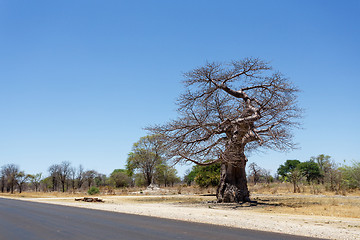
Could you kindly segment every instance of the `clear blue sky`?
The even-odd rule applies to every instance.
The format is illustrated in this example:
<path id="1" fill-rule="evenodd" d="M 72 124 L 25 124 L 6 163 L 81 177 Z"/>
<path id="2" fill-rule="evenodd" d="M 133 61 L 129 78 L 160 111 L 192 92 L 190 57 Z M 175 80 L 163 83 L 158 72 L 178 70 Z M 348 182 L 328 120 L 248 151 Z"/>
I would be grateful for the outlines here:
<path id="1" fill-rule="evenodd" d="M 250 56 L 264 58 L 302 89 L 298 102 L 306 111 L 302 130 L 296 130 L 295 135 L 301 149 L 287 153 L 269 151 L 249 156 L 249 161 L 274 172 L 286 159 L 298 159 L 303 161 L 322 153 L 330 155 L 338 162 L 355 160 L 360 162 L 360 91 L 360 1 L 303 0 L 299 1 L 225 1 L 198 0 L 164 1 L 35 1 L 0 0 L 0 166 L 9 163 L 15 163 L 28 173 L 47 172 L 47 168 L 52 164 L 69 161 L 75 166 L 81 164 L 87 169 L 94 169 L 108 175 L 114 168 L 123 168 L 133 143 L 146 134 L 143 128 L 156 123 L 163 123 L 177 115 L 175 101 L 183 89 L 181 83 L 183 73 L 208 61 L 228 61 Z M 178 167 L 181 176 L 189 166 Z"/>

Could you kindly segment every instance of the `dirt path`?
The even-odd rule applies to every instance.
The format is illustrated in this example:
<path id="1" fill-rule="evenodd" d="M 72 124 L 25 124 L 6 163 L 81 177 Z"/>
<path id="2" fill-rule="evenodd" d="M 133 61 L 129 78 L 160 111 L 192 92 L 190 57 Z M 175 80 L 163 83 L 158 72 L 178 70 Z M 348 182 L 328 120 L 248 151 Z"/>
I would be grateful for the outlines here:
<path id="1" fill-rule="evenodd" d="M 360 219 L 354 218 L 339 218 L 331 217 L 309 216 L 267 213 L 261 213 L 254 211 L 242 209 L 228 209 L 214 208 L 206 204 L 187 204 L 177 202 L 169 203 L 162 203 L 146 202 L 146 196 L 142 197 L 146 203 L 133 201 L 140 197 L 124 196 L 109 196 L 104 199 L 106 203 L 95 203 L 75 202 L 73 198 L 29 198 L 21 200 L 26 200 L 77 207 L 109 211 L 142 215 L 165 218 L 221 225 L 232 227 L 260 230 L 298 235 L 332 239 L 360 239 Z"/>

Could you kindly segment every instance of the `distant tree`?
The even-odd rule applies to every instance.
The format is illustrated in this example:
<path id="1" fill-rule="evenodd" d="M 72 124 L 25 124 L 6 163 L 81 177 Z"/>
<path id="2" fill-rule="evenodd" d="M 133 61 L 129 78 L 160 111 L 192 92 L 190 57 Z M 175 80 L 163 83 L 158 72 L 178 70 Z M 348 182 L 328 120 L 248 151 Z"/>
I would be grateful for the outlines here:
<path id="1" fill-rule="evenodd" d="M 347 188 L 353 189 L 357 188 L 360 189 L 360 162 L 358 162 L 354 161 L 352 166 L 344 166 L 340 168 L 340 172 L 341 171 L 344 183 L 345 184 L 349 187 Z"/>
<path id="2" fill-rule="evenodd" d="M 164 159 L 163 157 L 165 153 L 165 149 L 162 145 L 161 137 L 158 135 L 153 135 L 151 136 L 147 136 L 140 138 L 140 140 L 133 145 L 132 152 L 130 152 L 127 161 L 126 168 L 130 175 L 136 171 L 142 173 L 144 178 L 146 180 L 147 186 L 154 182 L 154 177 L 156 166 L 163 163 Z"/>
<path id="3" fill-rule="evenodd" d="M 22 193 L 23 189 L 23 187 L 26 182 L 29 178 L 29 175 L 25 174 L 25 172 L 23 171 L 21 171 L 17 173 L 15 179 L 16 177 L 16 184 L 18 185 L 19 193 Z"/>
<path id="4" fill-rule="evenodd" d="M 327 169 L 325 173 L 324 182 L 325 180 L 325 185 L 326 189 L 331 191 L 338 192 L 342 189 L 342 180 L 343 178 L 341 169 L 340 169 L 338 164 L 334 161 L 332 160 L 331 162 L 330 160 L 327 166 Z"/>
<path id="5" fill-rule="evenodd" d="M 267 170 L 263 169 L 262 174 L 262 175 L 264 178 L 267 184 L 269 184 L 274 181 L 274 178 L 271 174 L 269 170 Z"/>
<path id="6" fill-rule="evenodd" d="M 355 162 L 354 160 L 353 165 L 351 168 L 351 176 L 353 180 L 354 185 L 359 188 L 360 188 L 360 162 Z"/>
<path id="7" fill-rule="evenodd" d="M 171 185 L 173 186 L 175 182 L 180 182 L 180 180 L 178 176 L 177 175 L 177 171 L 175 168 L 171 167 L 166 164 L 161 164 L 157 166 L 156 167 L 156 173 L 155 171 L 156 179 L 158 184 L 164 184 L 165 187 Z"/>
<path id="8" fill-rule="evenodd" d="M 186 172 L 184 177 L 184 181 L 189 187 L 194 181 L 195 183 L 195 178 L 197 174 L 198 169 L 195 169 L 194 167 L 190 170 L 189 168 Z"/>
<path id="9" fill-rule="evenodd" d="M 51 183 L 52 191 L 57 191 L 58 189 L 59 176 L 60 168 L 61 168 L 60 165 L 56 164 L 51 165 L 48 169 L 49 173 L 50 173 Z"/>
<path id="10" fill-rule="evenodd" d="M 297 105 L 297 95 L 298 89 L 286 78 L 280 72 L 274 72 L 266 62 L 256 58 L 247 58 L 242 60 L 228 63 L 208 63 L 204 66 L 196 68 L 185 74 L 184 82 L 186 89 L 184 94 L 180 96 L 178 103 L 179 118 L 166 124 L 147 128 L 153 133 L 163 136 L 166 147 L 175 162 L 192 162 L 199 165 L 209 165 L 220 162 L 222 166 L 219 186 L 217 192 L 217 202 L 231 202 L 250 201 L 245 168 L 247 161 L 246 153 L 261 148 L 288 150 L 294 148 L 291 131 L 293 127 L 298 127 L 298 119 L 301 115 L 301 111 Z"/>
<path id="11" fill-rule="evenodd" d="M 50 177 L 43 178 L 40 183 L 40 188 L 45 192 L 50 191 L 54 191 L 53 182 L 53 178 L 52 176 L 48 176 Z"/>
<path id="12" fill-rule="evenodd" d="M 319 165 L 312 160 L 306 162 L 302 162 L 299 164 L 299 168 L 301 173 L 306 179 L 309 184 L 314 181 L 316 180 L 320 180 L 322 177 L 321 171 L 320 170 Z"/>
<path id="13" fill-rule="evenodd" d="M 82 186 L 84 182 L 84 170 L 82 165 L 79 165 L 79 167 L 77 173 L 77 178 L 76 176 L 77 182 L 77 187 L 79 190 Z"/>
<path id="14" fill-rule="evenodd" d="M 90 189 L 91 186 L 94 182 L 95 177 L 97 176 L 97 172 L 94 170 L 89 170 L 85 172 L 84 173 L 84 177 L 83 175 L 84 181 L 86 181 L 88 185 L 88 189 Z"/>
<path id="15" fill-rule="evenodd" d="M 252 163 L 248 165 L 249 171 L 248 177 L 249 175 L 249 181 L 252 181 L 255 185 L 259 182 L 265 182 L 268 184 L 274 181 L 274 179 L 269 170 L 262 168 L 255 163 Z"/>
<path id="16" fill-rule="evenodd" d="M 30 182 L 34 185 L 35 188 L 35 192 L 37 192 L 40 186 L 40 185 L 42 178 L 42 173 L 38 173 L 34 175 L 29 175 Z"/>
<path id="17" fill-rule="evenodd" d="M 97 173 L 94 179 L 95 184 L 97 187 L 104 186 L 107 184 L 107 180 L 108 180 L 105 174 Z"/>
<path id="18" fill-rule="evenodd" d="M 8 164 L 2 167 L 2 172 L 5 177 L 7 186 L 8 186 L 12 195 L 14 192 L 14 188 L 16 184 L 16 178 L 19 172 L 19 167 L 14 164 Z"/>
<path id="19" fill-rule="evenodd" d="M 110 180 L 111 186 L 112 184 L 115 188 L 128 187 L 131 183 L 131 179 L 127 174 L 127 170 L 123 169 L 115 169 L 110 175 Z"/>
<path id="20" fill-rule="evenodd" d="M 4 193 L 6 184 L 5 179 L 5 174 L 4 174 L 2 169 L 1 168 L 0 175 L 0 184 L 1 192 Z"/>
<path id="21" fill-rule="evenodd" d="M 62 192 L 65 192 L 65 185 L 71 172 L 71 163 L 67 161 L 63 161 L 58 167 L 58 175 L 62 188 Z"/>
<path id="22" fill-rule="evenodd" d="M 174 168 L 170 168 L 168 172 L 167 179 L 168 177 L 168 184 L 172 186 L 173 188 L 174 184 L 176 184 L 181 182 L 181 178 L 178 176 L 177 175 L 177 170 Z"/>
<path id="23" fill-rule="evenodd" d="M 73 192 L 75 192 L 76 186 L 76 168 L 74 167 L 70 167 L 69 174 L 69 178 L 72 191 Z"/>
<path id="24" fill-rule="evenodd" d="M 311 157 L 311 159 L 310 160 L 317 163 L 319 167 L 320 171 L 321 178 L 320 179 L 322 184 L 326 183 L 325 182 L 325 178 L 327 178 L 331 168 L 331 158 L 329 155 L 321 154 L 315 157 Z"/>
<path id="25" fill-rule="evenodd" d="M 289 182 L 293 183 L 293 189 L 294 193 L 297 192 L 299 192 L 298 184 L 300 181 L 302 177 L 302 174 L 299 168 L 300 162 L 299 160 L 287 160 L 284 165 L 280 165 L 280 166 L 277 171 L 278 175 L 282 177 L 282 179 L 286 181 L 291 181 Z"/>
<path id="26" fill-rule="evenodd" d="M 253 181 L 255 185 L 259 182 L 261 177 L 263 173 L 261 168 L 255 163 L 250 163 L 248 167 L 249 167 L 249 174 Z"/>
<path id="27" fill-rule="evenodd" d="M 143 174 L 141 173 L 134 173 L 136 174 L 132 175 L 134 179 L 134 182 L 135 186 L 140 187 L 144 187 L 148 186 L 147 183 L 146 179 L 145 179 Z"/>
<path id="28" fill-rule="evenodd" d="M 297 168 L 300 163 L 300 161 L 298 160 L 287 160 L 284 165 L 280 165 L 280 166 L 277 171 L 278 175 L 284 178 L 285 180 L 288 177 L 289 173 Z"/>
<path id="29" fill-rule="evenodd" d="M 293 191 L 294 193 L 299 192 L 300 192 L 300 189 L 298 185 L 301 180 L 302 180 L 303 176 L 301 171 L 300 168 L 296 168 L 290 172 L 288 176 L 289 181 L 292 183 L 293 183 Z"/>

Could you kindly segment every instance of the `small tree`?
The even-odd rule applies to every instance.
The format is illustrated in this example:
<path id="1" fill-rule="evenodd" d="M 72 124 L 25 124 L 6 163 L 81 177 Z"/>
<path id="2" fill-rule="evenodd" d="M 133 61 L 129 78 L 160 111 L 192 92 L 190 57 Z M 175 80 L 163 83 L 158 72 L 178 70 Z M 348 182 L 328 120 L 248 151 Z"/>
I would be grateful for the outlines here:
<path id="1" fill-rule="evenodd" d="M 48 170 L 50 174 L 51 182 L 52 191 L 58 191 L 59 176 L 60 168 L 61 168 L 60 165 L 56 164 L 54 164 L 50 166 Z"/>
<path id="2" fill-rule="evenodd" d="M 1 192 L 4 193 L 5 188 L 6 184 L 5 179 L 5 175 L 2 169 L 1 168 L 0 175 L 0 184 Z"/>
<path id="3" fill-rule="evenodd" d="M 16 183 L 16 178 L 19 173 L 19 167 L 14 164 L 8 164 L 2 167 L 2 175 L 4 175 L 6 180 L 6 184 L 9 189 L 12 195 L 14 192 L 14 188 L 17 182 Z"/>
<path id="4" fill-rule="evenodd" d="M 94 195 L 99 193 L 100 192 L 99 188 L 95 187 L 96 186 L 91 186 L 93 187 L 89 188 L 88 193 L 90 195 Z"/>
<path id="5" fill-rule="evenodd" d="M 38 173 L 34 175 L 29 175 L 30 182 L 34 185 L 35 188 L 35 192 L 37 192 L 40 186 L 40 185 L 42 178 L 42 173 Z"/>
<path id="6" fill-rule="evenodd" d="M 88 189 L 90 189 L 91 185 L 92 185 L 97 174 L 98 173 L 94 170 L 89 170 L 85 172 L 84 173 L 83 177 L 84 181 L 86 181 L 88 185 Z"/>
<path id="7" fill-rule="evenodd" d="M 71 163 L 66 161 L 65 161 L 61 163 L 58 168 L 58 175 L 60 182 L 62 186 L 62 192 L 65 192 L 65 185 L 71 172 Z"/>
<path id="8" fill-rule="evenodd" d="M 296 167 L 298 168 L 293 169 L 288 175 L 288 179 L 289 179 L 292 184 L 293 182 L 293 193 L 300 192 L 300 189 L 298 185 L 300 181 L 301 181 L 303 176 L 301 172 L 300 168 Z"/>
<path id="9" fill-rule="evenodd" d="M 143 174 L 141 173 L 136 173 L 132 175 L 132 176 L 134 180 L 134 185 L 138 187 L 144 187 L 148 186 Z"/>
<path id="10" fill-rule="evenodd" d="M 191 185 L 195 180 L 195 178 L 197 174 L 198 169 L 195 169 L 194 167 L 190 170 L 189 168 L 186 172 L 184 177 L 184 181 L 188 186 L 192 186 Z"/>
<path id="11" fill-rule="evenodd" d="M 299 166 L 300 171 L 304 177 L 306 177 L 307 182 L 308 182 L 309 185 L 311 182 L 320 180 L 322 177 L 322 175 L 318 164 L 311 160 L 309 161 L 300 163 Z"/>
<path id="12" fill-rule="evenodd" d="M 249 164 L 249 173 L 250 177 L 253 181 L 255 185 L 259 182 L 261 177 L 263 173 L 262 174 L 262 170 L 256 163 L 253 163 Z"/>
<path id="13" fill-rule="evenodd" d="M 84 170 L 82 165 L 79 165 L 79 168 L 78 168 L 76 180 L 77 180 L 77 187 L 79 190 L 82 186 L 84 182 Z"/>
<path id="14" fill-rule="evenodd" d="M 133 145 L 132 152 L 130 152 L 128 157 L 126 167 L 131 176 L 135 171 L 142 172 L 143 176 L 146 181 L 147 185 L 150 185 L 154 180 L 154 176 L 156 167 L 164 162 L 164 158 L 163 158 L 165 151 L 162 144 L 161 137 L 158 135 L 154 135 L 150 136 L 141 137 L 140 140 Z"/>
<path id="15" fill-rule="evenodd" d="M 199 168 L 199 170 L 195 178 L 195 182 L 201 187 L 214 187 L 218 186 L 220 182 L 220 178 L 221 164 L 219 163 L 215 164 L 214 164 L 206 166 L 195 166 Z"/>
<path id="16" fill-rule="evenodd" d="M 108 179 L 105 174 L 99 173 L 98 172 L 94 179 L 95 184 L 97 187 L 104 186 L 107 184 Z"/>
<path id="17" fill-rule="evenodd" d="M 116 188 L 125 187 L 129 186 L 131 183 L 131 178 L 127 175 L 127 171 L 124 169 L 115 169 L 111 174 L 109 179 L 111 184 L 112 185 Z"/>
<path id="18" fill-rule="evenodd" d="M 158 184 L 164 184 L 165 188 L 166 187 L 170 185 L 173 186 L 174 184 L 175 183 L 180 181 L 179 177 L 177 177 L 177 171 L 175 168 L 171 167 L 166 164 L 161 164 L 156 166 L 155 177 Z"/>
<path id="19" fill-rule="evenodd" d="M 300 161 L 298 160 L 287 160 L 284 165 L 280 165 L 280 166 L 277 171 L 278 175 L 282 177 L 282 179 L 286 181 L 291 181 L 289 182 L 293 183 L 293 189 L 294 193 L 299 192 L 300 190 L 298 187 L 298 183 L 299 183 L 302 177 L 302 174 L 299 167 L 300 163 Z"/>
<path id="20" fill-rule="evenodd" d="M 17 174 L 16 175 L 16 184 L 18 185 L 19 193 L 22 193 L 23 189 L 23 187 L 26 182 L 29 178 L 29 175 L 28 175 L 24 173 L 26 172 L 22 171 Z"/>
<path id="21" fill-rule="evenodd" d="M 214 187 L 219 185 L 220 179 L 220 175 L 221 165 L 222 164 L 219 163 L 210 165 L 206 166 L 202 166 L 198 165 L 193 166 L 191 171 L 185 176 L 185 178 L 188 184 L 191 184 L 192 182 L 196 182 L 199 186 L 205 188 L 210 186 Z"/>
<path id="22" fill-rule="evenodd" d="M 352 166 L 343 166 L 340 170 L 342 174 L 344 183 L 351 189 L 355 189 L 356 188 L 360 189 L 360 162 L 356 162 L 354 161 Z"/>
<path id="23" fill-rule="evenodd" d="M 321 154 L 316 157 L 311 157 L 310 161 L 316 162 L 318 164 L 320 171 L 320 176 L 321 174 L 320 180 L 323 185 L 325 182 L 325 178 L 329 178 L 328 177 L 331 167 L 331 158 L 329 155 Z"/>

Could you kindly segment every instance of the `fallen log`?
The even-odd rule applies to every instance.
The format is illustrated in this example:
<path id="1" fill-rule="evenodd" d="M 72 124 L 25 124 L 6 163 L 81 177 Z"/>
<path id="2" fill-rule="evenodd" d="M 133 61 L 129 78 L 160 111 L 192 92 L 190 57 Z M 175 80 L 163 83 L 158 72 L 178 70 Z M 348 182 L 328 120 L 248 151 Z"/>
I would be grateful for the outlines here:
<path id="1" fill-rule="evenodd" d="M 82 198 L 75 198 L 75 201 L 79 201 L 90 202 L 104 202 L 104 200 L 100 198 L 94 197 L 84 197 Z"/>

